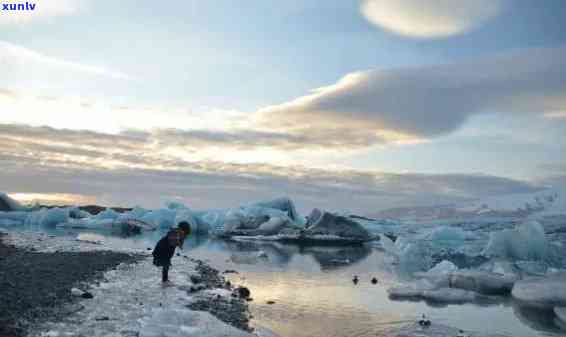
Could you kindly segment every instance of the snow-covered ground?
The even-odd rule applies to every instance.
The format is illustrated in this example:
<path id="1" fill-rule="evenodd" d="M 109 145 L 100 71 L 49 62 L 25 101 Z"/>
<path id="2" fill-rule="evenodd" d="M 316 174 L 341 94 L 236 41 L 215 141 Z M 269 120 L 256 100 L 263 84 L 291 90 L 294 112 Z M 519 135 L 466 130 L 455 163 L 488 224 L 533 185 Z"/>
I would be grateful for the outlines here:
<path id="1" fill-rule="evenodd" d="M 31 333 L 31 337 L 56 337 L 71 336 L 108 337 L 112 336 L 169 337 L 255 337 L 275 337 L 271 332 L 260 329 L 254 334 L 244 332 L 222 322 L 208 313 L 189 310 L 186 306 L 199 296 L 207 296 L 202 292 L 190 296 L 188 291 L 191 286 L 190 276 L 196 274 L 194 262 L 188 258 L 178 257 L 173 260 L 174 265 L 170 272 L 170 278 L 174 285 L 170 287 L 162 287 L 160 269 L 153 266 L 149 256 L 136 264 L 121 264 L 114 270 L 107 271 L 102 282 L 90 285 L 86 290 L 94 295 L 94 299 L 80 299 L 75 303 L 69 304 L 72 314 L 61 321 L 44 323 Z M 40 252 L 109 250 L 136 253 L 147 253 L 140 250 L 107 246 L 99 242 L 93 243 L 66 237 L 52 236 L 40 233 L 24 232 L 11 232 L 3 239 L 9 244 Z M 230 291 L 212 291 L 215 296 L 230 296 Z"/>

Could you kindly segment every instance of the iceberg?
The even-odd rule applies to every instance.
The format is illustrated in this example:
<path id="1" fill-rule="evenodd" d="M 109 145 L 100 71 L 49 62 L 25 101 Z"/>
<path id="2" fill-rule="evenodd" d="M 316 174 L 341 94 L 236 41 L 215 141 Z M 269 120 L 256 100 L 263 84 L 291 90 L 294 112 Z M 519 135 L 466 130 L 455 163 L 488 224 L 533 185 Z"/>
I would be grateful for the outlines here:
<path id="1" fill-rule="evenodd" d="M 512 297 L 525 306 L 549 309 L 553 309 L 555 307 L 562 307 L 566 306 L 566 272 L 557 272 L 544 277 L 533 277 L 524 279 L 516 282 L 512 290 Z"/>
<path id="2" fill-rule="evenodd" d="M 6 212 L 19 211 L 24 210 L 24 208 L 21 204 L 4 193 L 0 193 L 0 211 L 2 212 Z"/>
<path id="3" fill-rule="evenodd" d="M 487 272 L 467 270 L 468 271 L 459 271 L 451 273 L 449 279 L 450 288 L 456 288 L 475 292 L 486 295 L 506 295 L 510 293 L 517 279 L 514 275 L 503 275 Z"/>
<path id="4" fill-rule="evenodd" d="M 68 222 L 70 218 L 70 214 L 71 208 L 54 208 L 50 209 L 42 209 L 37 211 L 31 212 L 25 221 L 26 225 L 35 226 L 50 227 L 54 227 L 59 224 Z"/>
<path id="5" fill-rule="evenodd" d="M 458 270 L 458 268 L 456 265 L 449 261 L 444 260 L 436 265 L 431 269 L 427 272 L 430 274 L 436 274 L 434 275 L 441 274 L 448 274 L 454 272 Z"/>
<path id="6" fill-rule="evenodd" d="M 457 246 L 461 245 L 464 241 L 469 240 L 475 239 L 476 237 L 473 233 L 465 231 L 459 228 L 443 226 L 433 230 L 430 234 L 426 235 L 426 239 L 431 241 L 434 246 L 446 246 L 450 247 Z"/>
<path id="7" fill-rule="evenodd" d="M 549 256 L 549 245 L 546 239 L 544 230 L 541 224 L 536 221 L 529 221 L 518 226 L 512 230 L 505 230 L 498 232 L 491 233 L 490 239 L 483 253 L 485 256 L 505 258 L 512 260 L 546 260 Z"/>
<path id="8" fill-rule="evenodd" d="M 348 239 L 356 241 L 367 241 L 371 239 L 370 232 L 357 222 L 347 217 L 316 209 L 314 209 L 308 219 L 308 222 L 304 231 L 303 234 L 308 237 L 323 236 L 331 236 L 344 239 Z"/>
<path id="9" fill-rule="evenodd" d="M 196 218 L 191 210 L 187 208 L 181 209 L 177 212 L 175 219 L 175 226 L 179 226 L 182 222 L 189 224 L 191 229 L 191 233 L 196 234 L 207 234 L 209 230 L 208 226 L 201 225 Z"/>
<path id="10" fill-rule="evenodd" d="M 274 209 L 282 211 L 286 215 L 294 222 L 300 225 L 305 225 L 305 220 L 297 211 L 294 202 L 290 198 L 286 197 L 281 198 L 275 199 L 270 201 L 260 202 L 253 204 L 252 206 L 263 208 Z"/>

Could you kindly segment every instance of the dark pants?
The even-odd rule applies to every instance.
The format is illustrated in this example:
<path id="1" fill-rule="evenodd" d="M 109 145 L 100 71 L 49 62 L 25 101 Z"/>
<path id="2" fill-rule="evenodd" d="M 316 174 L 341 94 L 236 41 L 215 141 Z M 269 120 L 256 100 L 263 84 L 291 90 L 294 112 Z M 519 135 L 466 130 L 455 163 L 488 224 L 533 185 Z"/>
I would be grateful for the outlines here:
<path id="1" fill-rule="evenodd" d="M 162 282 L 167 282 L 168 280 L 168 274 L 170 266 L 171 265 L 164 265 L 162 271 Z"/>

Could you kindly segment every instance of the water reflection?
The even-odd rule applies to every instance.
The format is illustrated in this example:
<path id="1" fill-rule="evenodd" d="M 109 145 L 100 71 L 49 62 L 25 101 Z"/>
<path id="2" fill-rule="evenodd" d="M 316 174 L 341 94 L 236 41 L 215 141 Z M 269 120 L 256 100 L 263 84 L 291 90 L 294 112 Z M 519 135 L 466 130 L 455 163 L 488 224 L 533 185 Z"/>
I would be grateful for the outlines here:
<path id="1" fill-rule="evenodd" d="M 522 307 L 508 300 L 485 304 L 444 305 L 422 302 L 395 302 L 388 299 L 387 289 L 399 280 L 385 253 L 366 245 L 354 246 L 320 246 L 244 241 L 222 240 L 204 236 L 190 236 L 185 244 L 185 253 L 196 258 L 208 260 L 219 269 L 237 269 L 241 274 L 233 275 L 235 283 L 242 283 L 251 289 L 254 300 L 251 304 L 255 322 L 268 327 L 284 337 L 349 336 L 369 337 L 382 336 L 395 336 L 393 332 L 413 324 L 416 318 L 425 313 L 436 323 L 486 334 L 495 332 L 515 337 L 558 336 L 562 333 L 554 322 L 555 314 Z M 104 245 L 143 249 L 152 248 L 165 232 L 153 232 L 126 239 L 104 232 L 95 232 L 104 239 Z M 79 233 L 88 233 L 89 231 L 54 230 L 51 234 L 77 237 Z M 360 276 L 360 283 L 355 287 L 350 279 L 354 274 Z M 368 281 L 374 276 L 380 279 L 380 284 L 373 285 Z M 275 301 L 274 305 L 265 304 L 271 300 Z M 100 237 L 85 236 L 90 239 Z"/>
<path id="2" fill-rule="evenodd" d="M 559 333 L 566 334 L 566 331 L 560 329 L 560 328 L 556 323 L 556 316 L 552 309 L 545 309 L 522 306 L 520 303 L 516 302 L 513 305 L 513 311 L 522 323 L 537 331 L 552 333 Z"/>
<path id="3" fill-rule="evenodd" d="M 218 248 L 220 248 L 230 252 L 230 260 L 238 264 L 253 264 L 266 259 L 272 264 L 282 267 L 288 265 L 295 255 L 308 256 L 312 257 L 319 265 L 322 270 L 334 270 L 342 268 L 358 263 L 368 257 L 372 251 L 371 247 L 364 245 L 345 246 L 311 245 L 304 245 L 288 243 L 243 241 L 229 240 L 211 239 L 211 244 Z"/>

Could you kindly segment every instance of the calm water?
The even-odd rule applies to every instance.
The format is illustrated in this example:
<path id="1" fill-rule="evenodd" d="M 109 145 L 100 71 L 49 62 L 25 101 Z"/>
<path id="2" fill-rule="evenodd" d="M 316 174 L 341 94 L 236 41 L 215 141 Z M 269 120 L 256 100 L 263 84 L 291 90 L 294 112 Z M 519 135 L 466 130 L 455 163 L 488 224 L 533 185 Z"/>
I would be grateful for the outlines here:
<path id="1" fill-rule="evenodd" d="M 233 283 L 247 286 L 251 291 L 254 300 L 251 304 L 254 323 L 270 329 L 284 337 L 346 337 L 389 336 L 392 330 L 411 324 L 424 312 L 434 322 L 470 331 L 502 334 L 515 337 L 560 336 L 547 317 L 536 311 L 523 309 L 508 301 L 489 306 L 466 305 L 430 306 L 423 302 L 399 302 L 388 300 L 386 289 L 400 282 L 386 254 L 373 246 L 339 247 L 285 245 L 276 243 L 237 242 L 212 239 L 205 237 L 192 237 L 186 244 L 185 251 L 193 257 L 205 260 L 221 271 L 229 269 L 236 270 L 240 273 L 227 275 Z M 161 234 L 153 233 L 142 237 L 127 239 L 105 236 L 105 244 L 143 248 L 152 247 Z M 78 235 L 67 230 L 59 230 L 52 232 L 61 235 Z M 352 283 L 352 276 L 357 274 L 361 280 L 357 286 Z M 369 281 L 373 277 L 379 278 L 379 284 L 374 285 Z M 268 305 L 266 301 L 276 301 L 274 305 Z M 171 272 L 175 272 L 175 260 Z"/>

